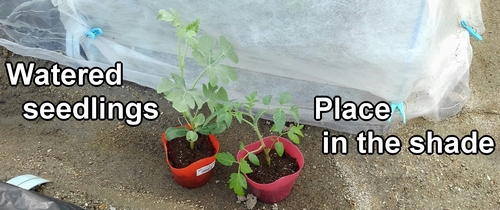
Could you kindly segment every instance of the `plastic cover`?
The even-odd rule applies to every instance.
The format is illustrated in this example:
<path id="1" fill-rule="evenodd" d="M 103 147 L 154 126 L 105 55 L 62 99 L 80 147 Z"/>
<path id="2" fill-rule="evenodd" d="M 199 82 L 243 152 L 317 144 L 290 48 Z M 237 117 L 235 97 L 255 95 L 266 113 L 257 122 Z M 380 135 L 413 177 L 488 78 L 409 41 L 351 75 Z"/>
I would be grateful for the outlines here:
<path id="1" fill-rule="evenodd" d="M 0 209 L 5 210 L 84 210 L 84 209 L 75 205 L 50 197 L 32 191 L 26 190 L 0 181 Z"/>
<path id="2" fill-rule="evenodd" d="M 290 92 L 298 106 L 302 123 L 353 133 L 368 129 L 383 132 L 399 121 L 396 115 L 391 122 L 374 120 L 366 121 L 334 121 L 331 113 L 324 115 L 321 121 L 314 120 L 314 99 L 315 95 L 341 96 L 343 101 L 369 101 L 375 104 L 381 101 L 394 102 L 404 102 L 407 120 L 422 116 L 430 120 L 442 120 L 460 111 L 469 95 L 469 69 L 472 58 L 469 33 L 459 24 L 463 19 L 480 34 L 484 33 L 484 28 L 479 0 L 411 0 L 403 1 L 339 0 L 310 2 L 301 0 L 279 1 L 245 0 L 239 1 L 123 0 L 105 1 L 91 0 L 9 0 L 0 2 L 0 44 L 18 54 L 50 60 L 76 68 L 84 66 L 107 69 L 118 61 L 124 62 L 124 79 L 155 89 L 161 78 L 177 71 L 176 38 L 173 27 L 166 23 L 155 19 L 160 9 L 172 8 L 178 11 L 185 22 L 200 18 L 200 30 L 215 37 L 223 34 L 233 44 L 241 60 L 236 66 L 240 79 L 228 87 L 229 96 L 243 101 L 245 95 L 255 90 L 262 96 L 270 94 L 276 96 L 285 91 Z M 84 35 L 92 28 L 101 28 L 104 33 L 95 39 L 89 39 Z M 191 59 L 187 65 L 188 71 L 196 74 L 200 70 Z M 194 77 L 188 78 L 187 83 L 193 82 Z"/>

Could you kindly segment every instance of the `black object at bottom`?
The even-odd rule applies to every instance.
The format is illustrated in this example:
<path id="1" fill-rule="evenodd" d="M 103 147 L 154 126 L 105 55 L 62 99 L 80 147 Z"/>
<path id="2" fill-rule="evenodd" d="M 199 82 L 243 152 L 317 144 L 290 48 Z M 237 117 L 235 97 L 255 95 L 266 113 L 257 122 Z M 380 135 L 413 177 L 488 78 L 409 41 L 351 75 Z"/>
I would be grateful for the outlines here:
<path id="1" fill-rule="evenodd" d="M 61 200 L 40 194 L 33 191 L 26 190 L 0 181 L 0 209 L 3 210 L 84 210 L 84 209 L 73 204 L 65 202 Z"/>

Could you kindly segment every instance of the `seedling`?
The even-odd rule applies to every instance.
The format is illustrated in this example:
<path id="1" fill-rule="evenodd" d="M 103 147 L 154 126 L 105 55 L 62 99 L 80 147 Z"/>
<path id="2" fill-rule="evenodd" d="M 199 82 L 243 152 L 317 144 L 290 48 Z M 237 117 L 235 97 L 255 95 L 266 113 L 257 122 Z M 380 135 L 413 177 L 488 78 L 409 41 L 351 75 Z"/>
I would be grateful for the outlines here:
<path id="1" fill-rule="evenodd" d="M 242 196 L 244 195 L 244 191 L 247 187 L 247 182 L 243 174 L 253 173 L 253 171 L 247 161 L 247 157 L 253 165 L 257 165 L 261 164 L 255 153 L 263 151 L 266 158 L 266 166 L 271 167 L 271 159 L 269 154 L 273 146 L 280 158 L 285 152 L 283 143 L 277 138 L 272 138 L 272 144 L 268 146 L 265 145 L 262 134 L 259 129 L 258 124 L 259 119 L 267 112 L 273 112 L 273 117 L 274 125 L 270 128 L 271 132 L 279 134 L 276 136 L 282 136 L 286 134 L 291 141 L 296 144 L 300 144 L 300 137 L 304 137 L 302 130 L 304 126 L 299 124 L 298 107 L 294 104 L 287 112 L 292 115 L 295 121 L 294 125 L 285 130 L 286 118 L 286 113 L 282 106 L 291 101 L 292 97 L 290 93 L 284 93 L 279 96 L 279 105 L 276 109 L 270 107 L 272 96 L 269 95 L 262 98 L 262 102 L 267 108 L 255 113 L 252 110 L 257 101 L 256 99 L 258 92 L 255 91 L 246 97 L 247 102 L 241 104 L 237 102 L 225 102 L 223 108 L 225 111 L 223 115 L 230 118 L 235 117 L 239 123 L 243 122 L 251 126 L 255 132 L 261 144 L 260 147 L 252 151 L 247 151 L 243 143 L 240 142 L 239 150 L 244 150 L 248 153 L 238 161 L 230 152 L 221 152 L 216 155 L 216 159 L 222 164 L 226 166 L 231 166 L 235 163 L 239 164 L 237 173 L 232 173 L 228 182 L 230 189 L 233 189 L 236 194 Z M 239 111 L 241 106 L 245 111 Z"/>
<path id="2" fill-rule="evenodd" d="M 236 64 L 239 60 L 232 45 L 224 36 L 220 36 L 217 45 L 215 39 L 208 35 L 204 35 L 198 36 L 199 28 L 199 18 L 186 25 L 183 24 L 179 15 L 175 10 L 171 9 L 168 11 L 161 9 L 156 19 L 168 22 L 176 29 L 176 34 L 178 38 L 178 50 L 179 74 L 171 72 L 170 77 L 163 78 L 157 89 L 157 93 L 163 93 L 166 99 L 171 102 L 174 109 L 182 114 L 184 121 L 189 127 L 184 126 L 170 127 L 166 130 L 166 137 L 168 141 L 184 136 L 190 143 L 190 148 L 194 149 L 195 142 L 198 138 L 198 133 L 205 135 L 222 133 L 231 124 L 231 120 L 222 119 L 217 121 L 219 112 L 216 112 L 216 108 L 221 107 L 221 104 L 228 101 L 227 91 L 219 84 L 220 81 L 225 86 L 231 81 L 237 81 L 237 74 L 234 68 L 230 66 L 221 64 L 223 62 L 228 59 Z M 198 75 L 192 84 L 187 85 L 184 75 L 184 71 L 185 63 L 188 51 L 192 51 L 191 54 L 196 63 L 204 68 Z M 202 91 L 196 88 L 201 79 L 204 75 L 208 76 L 208 84 L 202 84 Z M 207 117 L 200 111 L 205 104 L 210 109 L 210 115 Z"/>

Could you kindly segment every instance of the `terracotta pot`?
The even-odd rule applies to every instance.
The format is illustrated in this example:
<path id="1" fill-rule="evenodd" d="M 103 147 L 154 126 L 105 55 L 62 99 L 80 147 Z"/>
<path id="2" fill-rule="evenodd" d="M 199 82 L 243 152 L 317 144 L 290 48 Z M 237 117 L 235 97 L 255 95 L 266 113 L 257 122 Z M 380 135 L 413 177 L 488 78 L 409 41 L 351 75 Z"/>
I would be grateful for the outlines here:
<path id="1" fill-rule="evenodd" d="M 214 169 L 216 159 L 215 156 L 219 151 L 219 145 L 218 141 L 214 135 L 208 135 L 210 141 L 214 147 L 215 153 L 213 156 L 201 159 L 184 168 L 174 168 L 171 164 L 168 157 L 168 142 L 166 139 L 166 131 L 162 135 L 163 143 L 166 155 L 166 161 L 173 175 L 175 181 L 180 185 L 187 188 L 195 188 L 200 187 L 208 183 L 213 174 L 213 167 Z"/>
<path id="2" fill-rule="evenodd" d="M 299 166 L 299 170 L 293 174 L 283 177 L 272 183 L 267 184 L 263 184 L 257 183 L 252 180 L 245 175 L 248 185 L 249 190 L 256 196 L 258 200 L 267 203 L 276 203 L 281 201 L 285 199 L 290 194 L 292 189 L 299 174 L 304 165 L 304 158 L 297 146 L 287 139 L 279 137 L 279 141 L 283 143 L 286 153 L 295 158 Z M 256 149 L 260 147 L 261 143 L 258 141 L 244 147 L 247 151 L 251 151 Z M 237 154 L 237 159 L 240 160 L 248 152 L 240 150 Z M 272 137 L 265 137 L 263 139 L 266 146 L 271 145 L 272 141 L 269 139 Z M 262 151 L 256 152 L 258 153 Z"/>

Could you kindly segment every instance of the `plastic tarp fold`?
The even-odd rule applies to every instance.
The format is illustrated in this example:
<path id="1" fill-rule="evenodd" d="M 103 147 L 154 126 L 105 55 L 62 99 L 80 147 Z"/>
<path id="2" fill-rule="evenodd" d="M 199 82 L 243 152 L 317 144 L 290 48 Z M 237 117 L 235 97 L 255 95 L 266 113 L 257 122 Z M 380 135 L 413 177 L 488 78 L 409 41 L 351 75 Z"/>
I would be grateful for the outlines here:
<path id="1" fill-rule="evenodd" d="M 84 209 L 73 204 L 68 203 L 58 199 L 47 196 L 31 191 L 20 188 L 0 181 L 0 209 L 5 210 L 84 210 Z"/>
<path id="2" fill-rule="evenodd" d="M 124 63 L 124 79 L 147 87 L 156 88 L 162 77 L 178 71 L 176 51 L 177 39 L 172 26 L 155 19 L 160 9 L 172 8 L 178 11 L 185 22 L 200 18 L 200 32 L 217 37 L 224 34 L 233 45 L 241 59 L 236 66 L 240 79 L 227 87 L 229 95 L 233 98 L 243 101 L 245 95 L 257 89 L 260 96 L 271 94 L 276 97 L 282 92 L 290 92 L 299 108 L 302 123 L 353 133 L 369 129 L 384 133 L 401 119 L 395 115 L 391 122 L 377 120 L 339 121 L 333 119 L 332 112 L 324 114 L 321 122 L 314 119 L 314 99 L 315 95 L 341 96 L 342 101 L 404 103 L 406 119 L 424 117 L 430 120 L 446 119 L 460 111 L 469 96 L 469 69 L 472 58 L 469 33 L 459 24 L 463 19 L 481 35 L 485 30 L 482 19 L 480 0 L 431 0 L 381 1 L 359 0 L 305 1 L 301 0 L 281 1 L 244 0 L 240 1 L 117 0 L 108 1 L 83 0 L 8 0 L 0 2 L 0 44 L 18 54 L 46 59 L 77 68 L 82 66 L 108 68 L 118 61 Z M 187 83 L 192 83 L 200 70 L 191 59 L 187 61 Z M 100 28 L 105 32 L 94 40 L 84 36 L 92 28 Z"/>

